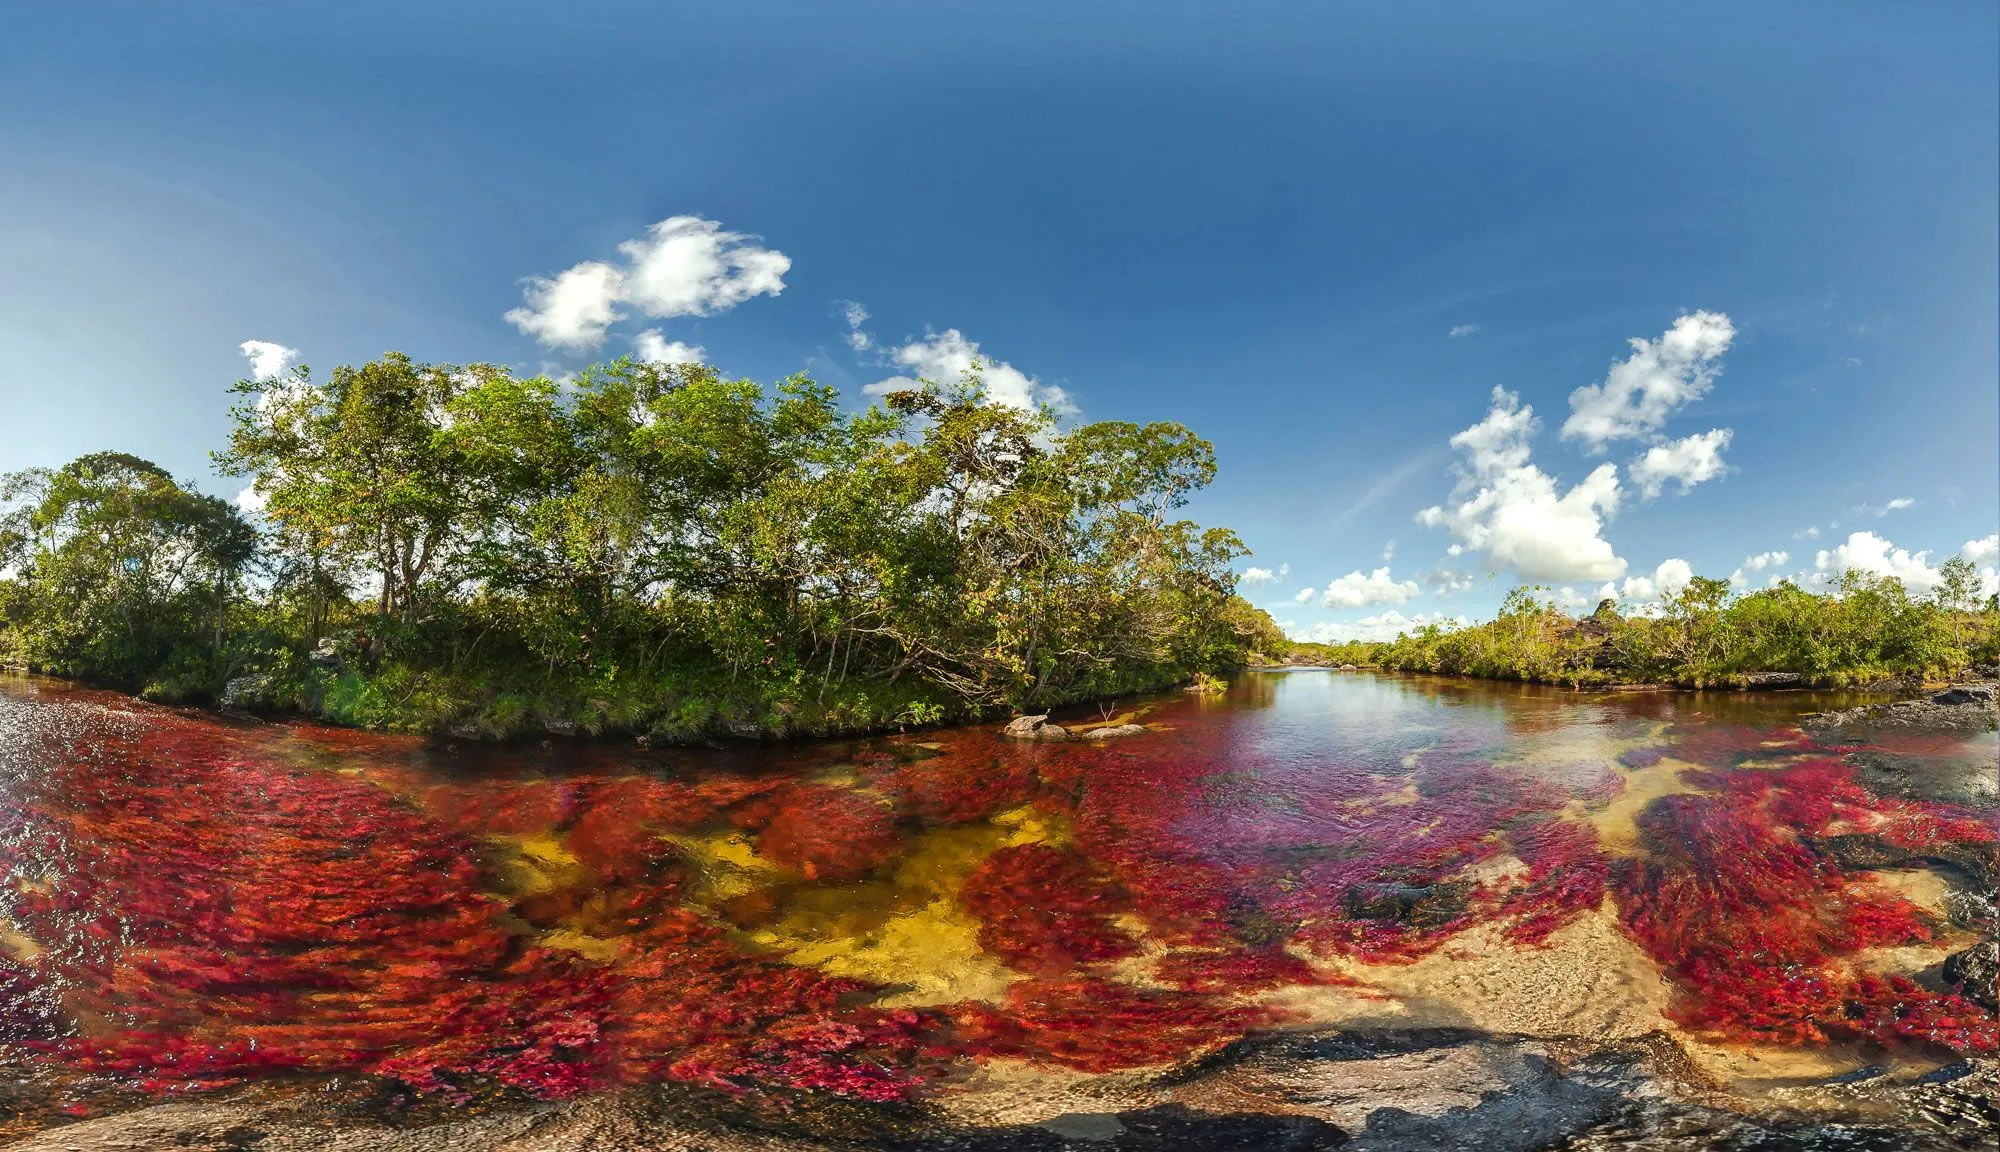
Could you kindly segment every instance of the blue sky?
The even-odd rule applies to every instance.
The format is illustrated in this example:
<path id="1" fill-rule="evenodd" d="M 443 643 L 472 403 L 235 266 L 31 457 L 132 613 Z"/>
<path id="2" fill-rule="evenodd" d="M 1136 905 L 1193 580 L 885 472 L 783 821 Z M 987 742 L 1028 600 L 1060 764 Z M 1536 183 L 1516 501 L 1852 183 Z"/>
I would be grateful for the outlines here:
<path id="1" fill-rule="evenodd" d="M 1018 395 L 1067 399 L 1080 419 L 1180 420 L 1215 442 L 1223 470 L 1191 511 L 1239 530 L 1272 580 L 1245 589 L 1303 636 L 1375 635 L 1420 616 L 1481 616 L 1521 578 L 1643 602 L 1682 574 L 1823 577 L 1848 564 L 1902 573 L 1915 583 L 1966 544 L 1988 566 L 2000 517 L 2000 91 L 2000 10 L 1990 3 L 1558 5 L 788 4 L 349 3 L 19 5 L 0 54 L 0 468 L 54 463 L 103 447 L 138 452 L 224 495 L 238 487 L 208 472 L 247 339 L 293 348 L 319 370 L 398 348 L 422 359 L 574 368 L 593 350 L 535 337 L 591 335 L 590 308 L 619 313 L 594 353 L 690 354 L 766 382 L 804 368 L 864 403 L 868 384 L 941 365 L 976 343 Z M 537 310 L 523 290 L 593 261 L 617 274 L 619 289 Z"/>

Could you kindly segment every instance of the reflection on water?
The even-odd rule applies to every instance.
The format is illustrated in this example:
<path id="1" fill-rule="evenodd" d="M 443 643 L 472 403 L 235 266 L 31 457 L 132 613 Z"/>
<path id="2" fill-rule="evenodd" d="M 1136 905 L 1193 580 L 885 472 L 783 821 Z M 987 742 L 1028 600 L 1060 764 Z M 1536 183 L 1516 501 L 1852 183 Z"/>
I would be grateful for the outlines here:
<path id="1" fill-rule="evenodd" d="M 835 745 L 695 751 L 579 746 L 482 749 L 300 725 L 236 724 L 32 681 L 0 681 L 1 1038 L 16 1065 L 108 1077 L 73 1081 L 72 1109 L 89 1109 L 89 1083 L 174 1092 L 287 1073 L 372 1073 L 411 1092 L 460 1100 L 495 1091 L 555 1099 L 620 1084 L 675 1081 L 762 1092 L 969 1101 L 996 1075 L 1093 1074 L 1180 1064 L 1256 1031 L 1314 1026 L 1447 1025 L 1540 1036 L 1638 1037 L 1664 1029 L 1707 1076 L 1740 1092 L 1878 1063 L 1921 1068 L 2000 1046 L 1993 1015 L 1948 990 L 1937 965 L 1992 925 L 1994 738 L 1894 737 L 1861 749 L 1815 745 L 1793 721 L 1842 701 L 1803 694 L 1582 693 L 1468 682 L 1297 671 L 1247 675 L 1223 697 L 1173 699 L 1143 712 L 1151 734 L 1098 744 L 1010 744 L 990 727 Z"/>

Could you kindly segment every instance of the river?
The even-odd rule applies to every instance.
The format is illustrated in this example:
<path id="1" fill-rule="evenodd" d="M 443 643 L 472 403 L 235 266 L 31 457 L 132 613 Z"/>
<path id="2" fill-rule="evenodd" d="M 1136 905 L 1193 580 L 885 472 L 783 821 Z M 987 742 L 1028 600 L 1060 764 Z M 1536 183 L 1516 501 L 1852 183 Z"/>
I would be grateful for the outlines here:
<path id="1" fill-rule="evenodd" d="M 645 1107 L 789 1140 L 967 1147 L 1183 1147 L 1512 1147 L 1595 1132 L 1605 1148 L 1748 1123 L 1796 1135 L 1844 1124 L 1916 1147 L 1957 1138 L 1910 1093 L 1949 1089 L 2000 1047 L 1994 1014 L 1948 989 L 1939 966 L 1993 929 L 1996 738 L 1885 733 L 1836 747 L 1800 730 L 1800 715 L 1849 701 L 1814 693 L 1593 692 L 1317 670 L 1246 673 L 1224 695 L 1130 702 L 1065 723 L 1140 721 L 1147 734 L 1097 742 L 1017 743 L 989 725 L 852 742 L 694 750 L 561 742 L 499 749 L 291 723 L 230 720 L 35 679 L 0 679 L 0 1139 L 53 1148 L 60 1133 L 223 1104 L 264 1120 L 240 1131 L 396 1129 Z M 1505 1107 L 1557 1117 L 1538 1137 Z"/>

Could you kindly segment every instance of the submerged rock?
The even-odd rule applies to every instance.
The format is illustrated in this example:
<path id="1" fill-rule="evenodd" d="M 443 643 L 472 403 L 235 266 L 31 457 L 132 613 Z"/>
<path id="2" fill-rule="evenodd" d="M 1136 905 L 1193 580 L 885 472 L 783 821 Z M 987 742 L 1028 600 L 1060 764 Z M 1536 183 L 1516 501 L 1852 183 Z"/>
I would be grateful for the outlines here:
<path id="1" fill-rule="evenodd" d="M 1995 988 L 2000 982 L 2000 943 L 1989 939 L 1948 957 L 1941 968 L 1945 982 L 1958 988 L 1965 997 L 1989 1009 L 2000 1011 L 2000 991 Z"/>
<path id="2" fill-rule="evenodd" d="M 1362 919 L 1391 920 L 1408 923 L 1420 927 L 1433 927 L 1444 924 L 1465 914 L 1471 886 L 1461 883 L 1443 883 L 1435 885 L 1415 885 L 1391 883 L 1363 883 L 1348 889 L 1343 898 L 1343 907 L 1348 915 Z"/>

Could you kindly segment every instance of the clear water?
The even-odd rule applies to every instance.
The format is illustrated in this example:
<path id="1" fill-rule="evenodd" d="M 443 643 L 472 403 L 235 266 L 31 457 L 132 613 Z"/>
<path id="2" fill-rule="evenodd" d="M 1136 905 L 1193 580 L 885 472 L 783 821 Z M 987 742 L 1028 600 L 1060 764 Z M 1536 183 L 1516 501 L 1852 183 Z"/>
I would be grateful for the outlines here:
<path id="1" fill-rule="evenodd" d="M 1276 1030 L 1449 1025 L 1501 1034 L 1606 1039 L 1664 1034 L 1702 1077 L 1743 1098 L 1876 1065 L 1916 1071 L 2000 1047 L 1994 1016 L 1944 986 L 1938 964 L 1992 927 L 1996 738 L 1885 736 L 1835 748 L 1801 733 L 1798 716 L 1850 701 L 1814 694 L 1603 693 L 1303 670 L 1245 675 L 1225 696 L 1140 702 L 1072 724 L 1140 719 L 1149 734 L 1093 743 L 1018 744 L 988 726 L 847 743 L 698 751 L 606 744 L 487 749 L 295 724 L 232 722 L 40 681 L 0 680 L 0 1032 L 19 1126 L 130 1106 L 158 1095 L 361 1074 L 415 1100 L 551 1099 L 664 1081 L 788 1099 L 925 1100 L 972 1118 L 1035 1117 L 1037 1093 L 1096 1077 L 1182 1065 L 1243 1037 Z"/>

